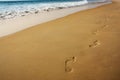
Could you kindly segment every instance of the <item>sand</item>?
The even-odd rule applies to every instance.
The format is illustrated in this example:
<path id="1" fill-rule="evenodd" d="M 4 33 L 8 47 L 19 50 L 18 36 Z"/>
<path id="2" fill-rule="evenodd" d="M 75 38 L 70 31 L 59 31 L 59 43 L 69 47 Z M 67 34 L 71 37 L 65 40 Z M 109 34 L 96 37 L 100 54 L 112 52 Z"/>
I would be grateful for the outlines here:
<path id="1" fill-rule="evenodd" d="M 111 4 L 107 5 L 94 9 L 83 11 L 52 21 L 35 26 L 25 30 L 6 37 L 0 38 L 0 80 L 120 80 L 120 42 L 119 44 L 120 39 L 119 35 L 120 35 L 120 1 L 118 0 L 113 0 L 115 1 Z"/>

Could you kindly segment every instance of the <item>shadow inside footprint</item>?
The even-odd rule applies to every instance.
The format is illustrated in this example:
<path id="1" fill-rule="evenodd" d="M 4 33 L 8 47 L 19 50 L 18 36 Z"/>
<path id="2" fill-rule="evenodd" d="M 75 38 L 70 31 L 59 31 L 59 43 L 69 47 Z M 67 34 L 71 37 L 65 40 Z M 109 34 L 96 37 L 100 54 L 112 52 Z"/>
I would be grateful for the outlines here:
<path id="1" fill-rule="evenodd" d="M 94 48 L 100 45 L 100 42 L 97 40 L 96 40 L 91 44 L 88 46 Z"/>

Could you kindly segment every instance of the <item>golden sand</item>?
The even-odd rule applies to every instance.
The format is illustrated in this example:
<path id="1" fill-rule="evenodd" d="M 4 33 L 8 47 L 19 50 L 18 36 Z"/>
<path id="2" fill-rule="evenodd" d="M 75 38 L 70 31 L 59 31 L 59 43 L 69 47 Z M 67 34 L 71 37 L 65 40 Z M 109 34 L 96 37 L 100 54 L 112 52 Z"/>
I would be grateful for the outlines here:
<path id="1" fill-rule="evenodd" d="M 120 80 L 120 4 L 119 0 L 113 0 L 115 1 L 111 4 L 105 6 L 94 9 L 79 12 L 60 19 L 59 19 L 35 26 L 26 30 L 22 31 L 6 37 L 0 38 L 0 80 Z"/>

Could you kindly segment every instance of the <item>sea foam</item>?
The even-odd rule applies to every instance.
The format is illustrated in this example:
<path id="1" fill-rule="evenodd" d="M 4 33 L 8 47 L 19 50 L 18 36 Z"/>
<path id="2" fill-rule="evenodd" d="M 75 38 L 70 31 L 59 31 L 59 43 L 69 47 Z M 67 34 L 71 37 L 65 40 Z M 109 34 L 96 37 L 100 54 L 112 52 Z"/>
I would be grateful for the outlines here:
<path id="1" fill-rule="evenodd" d="M 2 3 L 0 3 L 0 20 L 3 20 L 13 18 L 17 16 L 25 16 L 31 14 L 35 14 L 39 13 L 43 11 L 48 11 L 60 9 L 67 8 L 71 7 L 78 6 L 82 5 L 87 4 L 87 1 L 76 1 L 72 2 L 43 2 L 45 3 L 37 2 L 10 2 L 6 3 L 8 2 Z"/>

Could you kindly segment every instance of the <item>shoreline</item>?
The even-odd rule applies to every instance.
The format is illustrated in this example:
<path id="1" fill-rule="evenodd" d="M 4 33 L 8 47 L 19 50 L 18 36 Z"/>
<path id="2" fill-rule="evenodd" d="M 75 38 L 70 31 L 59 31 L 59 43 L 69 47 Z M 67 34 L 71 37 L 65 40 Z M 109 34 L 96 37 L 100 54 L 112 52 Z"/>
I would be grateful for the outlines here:
<path id="1" fill-rule="evenodd" d="M 10 19 L 17 17 L 18 16 L 22 16 L 20 17 L 25 16 L 32 14 L 37 14 L 45 11 L 46 12 L 50 12 L 48 11 L 63 9 L 72 7 L 77 6 L 79 6 L 87 4 L 87 2 L 85 1 L 79 1 L 75 2 L 66 2 L 68 3 L 64 2 L 58 3 L 57 2 L 49 3 L 50 4 L 46 3 L 45 5 L 45 3 L 41 3 L 41 7 L 40 4 L 38 5 L 39 4 L 35 4 L 31 5 L 31 4 L 26 5 L 24 4 L 23 6 L 22 3 L 20 7 L 19 5 L 17 9 L 12 2 L 11 5 L 13 4 L 13 6 L 9 6 L 11 7 L 7 9 L 9 10 L 7 10 L 4 9 L 2 10 L 2 8 L 0 8 L 1 10 L 2 11 L 4 12 L 1 12 L 0 13 L 0 20 L 4 20 L 8 19 L 12 18 Z M 4 3 L 3 5 L 5 5 Z M 44 4 L 44 6 L 42 5 Z M 3 8 L 5 8 L 4 6 Z M 11 9 L 12 7 L 12 11 Z M 21 7 L 22 6 L 22 9 Z"/>
<path id="2" fill-rule="evenodd" d="M 26 16 L 13 18 L 14 19 L 9 19 L 3 20 L 0 22 L 0 26 L 3 26 L 1 27 L 0 28 L 0 37 L 6 36 L 17 32 L 31 27 L 36 25 L 44 23 L 50 21 L 60 18 L 64 17 L 77 12 L 89 9 L 95 8 L 106 4 L 110 4 L 112 2 L 107 2 L 103 3 L 90 3 L 85 5 L 74 7 L 61 9 L 49 11 L 49 12 L 44 11 L 40 13 L 36 14 L 31 14 Z"/>

